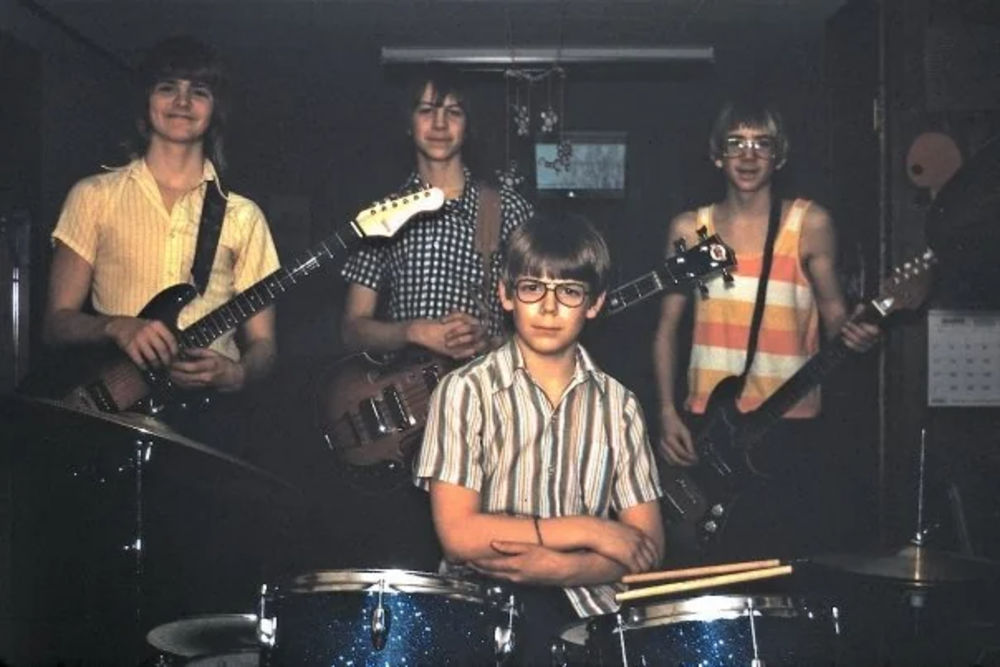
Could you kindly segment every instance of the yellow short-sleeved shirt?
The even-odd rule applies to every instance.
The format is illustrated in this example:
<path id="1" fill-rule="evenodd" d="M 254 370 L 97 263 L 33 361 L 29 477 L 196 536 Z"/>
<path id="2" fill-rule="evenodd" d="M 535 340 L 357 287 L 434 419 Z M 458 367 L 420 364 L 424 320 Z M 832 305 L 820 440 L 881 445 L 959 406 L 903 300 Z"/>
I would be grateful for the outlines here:
<path id="1" fill-rule="evenodd" d="M 216 187 L 218 177 L 213 165 L 206 159 L 202 183 L 177 201 L 169 213 L 164 205 L 155 181 L 144 161 L 138 158 L 127 166 L 83 179 L 70 190 L 52 237 L 69 247 L 93 267 L 92 302 L 96 312 L 108 315 L 136 316 L 157 293 L 173 285 L 190 282 L 202 205 L 207 187 Z M 182 330 L 279 268 L 278 256 L 263 211 L 252 201 L 230 191 L 218 246 L 205 294 L 198 296 L 181 311 L 177 325 Z M 214 340 L 211 347 L 233 359 L 240 358 L 232 330 Z"/>

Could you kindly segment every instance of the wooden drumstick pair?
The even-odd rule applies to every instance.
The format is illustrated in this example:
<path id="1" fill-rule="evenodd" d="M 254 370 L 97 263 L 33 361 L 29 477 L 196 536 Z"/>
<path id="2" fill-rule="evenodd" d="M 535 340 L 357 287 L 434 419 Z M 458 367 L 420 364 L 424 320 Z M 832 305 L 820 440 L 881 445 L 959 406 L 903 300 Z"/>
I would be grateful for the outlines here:
<path id="1" fill-rule="evenodd" d="M 787 575 L 792 573 L 793 567 L 788 564 L 783 565 L 780 560 L 760 560 L 645 573 L 625 576 L 621 582 L 629 585 L 657 581 L 684 580 L 625 591 L 615 595 L 616 601 L 620 603 L 631 600 L 715 587 Z"/>

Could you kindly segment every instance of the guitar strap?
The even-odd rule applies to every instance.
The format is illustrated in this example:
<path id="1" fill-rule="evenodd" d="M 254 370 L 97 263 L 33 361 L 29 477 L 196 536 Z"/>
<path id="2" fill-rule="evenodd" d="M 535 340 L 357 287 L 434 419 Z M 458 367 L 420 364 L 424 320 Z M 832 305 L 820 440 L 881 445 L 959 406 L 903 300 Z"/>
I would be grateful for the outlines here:
<path id="1" fill-rule="evenodd" d="M 740 393 L 748 377 L 755 354 L 766 298 L 767 286 L 773 259 L 774 245 L 780 225 L 782 202 L 781 198 L 772 193 L 772 198 L 767 233 L 762 261 L 762 266 L 754 310 L 751 323 L 744 370 L 740 377 Z"/>
<path id="2" fill-rule="evenodd" d="M 478 202 L 476 222 L 475 248 L 481 255 L 483 266 L 482 300 L 488 301 L 492 290 L 492 259 L 499 248 L 499 243 L 501 224 L 501 198 L 498 190 L 483 183 L 478 183 Z M 488 312 L 483 316 L 489 316 Z"/>
<path id="3" fill-rule="evenodd" d="M 199 224 L 197 241 L 191 273 L 194 285 L 198 292 L 203 295 L 207 287 L 214 259 L 217 252 L 218 243 L 227 202 L 221 190 L 221 185 L 216 180 L 206 181 L 206 190 Z"/>

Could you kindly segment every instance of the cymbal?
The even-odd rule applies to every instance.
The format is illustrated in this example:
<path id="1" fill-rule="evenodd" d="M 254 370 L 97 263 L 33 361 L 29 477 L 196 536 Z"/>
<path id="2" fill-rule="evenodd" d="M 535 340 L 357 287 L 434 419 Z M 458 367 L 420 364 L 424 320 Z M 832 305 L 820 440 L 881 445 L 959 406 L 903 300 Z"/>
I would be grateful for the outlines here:
<path id="1" fill-rule="evenodd" d="M 897 580 L 918 585 L 980 581 L 1000 579 L 1000 563 L 985 559 L 968 557 L 953 553 L 931 550 L 925 547 L 911 544 L 896 552 L 882 555 L 860 554 L 831 554 L 811 558 L 811 562 L 856 574 Z"/>
<path id="2" fill-rule="evenodd" d="M 21 410 L 34 407 L 41 410 L 47 420 L 61 418 L 69 421 L 80 418 L 92 423 L 97 420 L 106 424 L 123 427 L 137 437 L 145 436 L 157 440 L 173 442 L 197 449 L 209 449 L 208 447 L 177 432 L 164 423 L 150 416 L 137 413 L 127 412 L 112 413 L 75 406 L 61 401 L 12 393 L 7 398 L 19 402 Z"/>
<path id="3" fill-rule="evenodd" d="M 159 625 L 148 632 L 146 639 L 149 644 L 162 651 L 184 657 L 192 657 L 235 652 L 261 648 L 257 636 L 257 616 L 252 614 L 220 614 L 194 616 Z"/>
<path id="4" fill-rule="evenodd" d="M 240 467 L 288 488 L 293 488 L 288 482 L 266 471 L 229 454 L 185 436 L 161 421 L 144 414 L 129 412 L 110 413 L 73 405 L 60 401 L 14 393 L 2 396 L 2 400 L 16 403 L 16 414 L 19 418 L 36 417 L 43 429 L 51 429 L 57 425 L 63 429 L 84 433 L 95 427 L 107 427 L 113 430 L 115 435 L 123 435 L 139 440 L 149 440 L 155 443 L 175 443 Z"/>

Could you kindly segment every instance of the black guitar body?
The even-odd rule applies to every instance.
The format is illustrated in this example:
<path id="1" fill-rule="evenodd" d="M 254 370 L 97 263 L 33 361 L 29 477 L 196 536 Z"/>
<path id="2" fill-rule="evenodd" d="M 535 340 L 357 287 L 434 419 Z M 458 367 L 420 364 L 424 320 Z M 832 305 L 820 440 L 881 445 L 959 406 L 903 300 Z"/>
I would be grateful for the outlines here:
<path id="1" fill-rule="evenodd" d="M 75 346 L 50 352 L 48 361 L 31 373 L 19 387 L 18 391 L 23 394 L 64 401 L 73 406 L 112 412 L 127 410 L 151 413 L 156 412 L 171 398 L 174 391 L 166 373 L 140 370 L 123 351 L 113 343 L 89 346 Z M 188 284 L 178 284 L 161 291 L 144 307 L 137 318 L 162 321 L 177 335 L 178 331 L 176 324 L 181 310 L 197 296 L 195 288 Z"/>
<path id="2" fill-rule="evenodd" d="M 754 484 L 759 475 L 750 458 L 750 443 L 744 441 L 748 417 L 737 409 L 737 400 L 741 387 L 740 378 L 732 376 L 719 383 L 711 394 L 704 416 L 700 418 L 695 437 L 695 447 L 700 463 L 690 468 L 664 467 L 661 475 L 665 493 L 662 503 L 673 542 L 683 546 L 684 550 L 704 555 L 719 539 L 741 494 Z"/>

